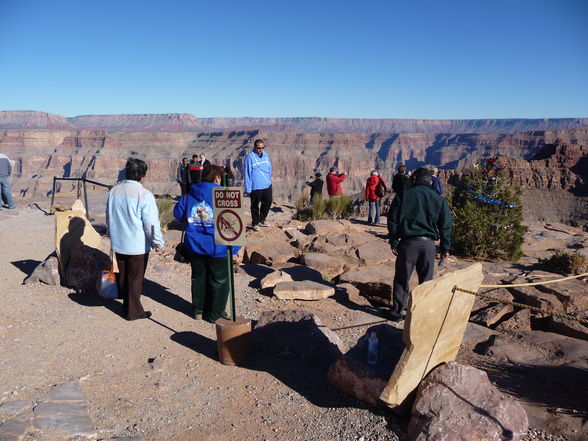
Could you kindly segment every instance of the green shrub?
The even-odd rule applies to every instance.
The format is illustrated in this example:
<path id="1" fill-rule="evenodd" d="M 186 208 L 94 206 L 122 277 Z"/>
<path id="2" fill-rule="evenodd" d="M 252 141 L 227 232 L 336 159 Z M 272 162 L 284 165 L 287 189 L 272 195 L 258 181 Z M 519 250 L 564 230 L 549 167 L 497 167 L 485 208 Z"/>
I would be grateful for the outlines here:
<path id="1" fill-rule="evenodd" d="M 494 183 L 490 184 L 482 169 L 473 168 L 465 173 L 458 181 L 453 191 L 447 196 L 453 215 L 453 251 L 458 254 L 479 259 L 505 259 L 516 260 L 522 256 L 521 248 L 527 228 L 522 224 L 523 218 L 523 212 L 520 200 L 520 189 L 511 186 L 504 177 L 499 177 Z M 473 195 L 484 195 L 490 199 L 515 204 L 514 209 L 474 199 Z"/>
<path id="2" fill-rule="evenodd" d="M 340 196 L 325 198 L 319 196 L 315 198 L 313 206 L 309 206 L 309 197 L 305 195 L 298 198 L 295 202 L 296 212 L 294 216 L 295 219 L 301 221 L 306 221 L 326 219 L 350 218 L 351 198 L 347 196 Z"/>
<path id="3" fill-rule="evenodd" d="M 558 250 L 548 259 L 541 259 L 540 263 L 552 270 L 565 274 L 573 274 L 575 275 L 582 274 L 588 271 L 588 261 L 587 257 L 576 252 L 570 252 Z"/>
<path id="4" fill-rule="evenodd" d="M 176 201 L 172 198 L 168 196 L 156 196 L 156 203 L 158 208 L 159 214 L 160 224 L 161 228 L 164 232 L 168 230 L 168 224 L 175 220 L 173 213 L 173 209 L 175 205 Z"/>

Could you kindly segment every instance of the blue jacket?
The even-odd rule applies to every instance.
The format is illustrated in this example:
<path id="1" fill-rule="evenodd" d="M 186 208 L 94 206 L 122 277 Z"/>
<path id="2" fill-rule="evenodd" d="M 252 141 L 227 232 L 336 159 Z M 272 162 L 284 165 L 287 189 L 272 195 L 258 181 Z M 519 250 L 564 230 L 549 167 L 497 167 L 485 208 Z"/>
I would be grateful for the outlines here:
<path id="1" fill-rule="evenodd" d="M 252 151 L 246 157 L 244 167 L 245 192 L 249 193 L 254 190 L 266 189 L 272 185 L 272 164 L 269 156 L 265 150 L 260 158 L 256 152 Z"/>
<path id="2" fill-rule="evenodd" d="M 206 255 L 214 257 L 227 257 L 227 246 L 215 244 L 214 237 L 214 218 L 212 194 L 212 189 L 221 185 L 207 182 L 201 182 L 192 185 L 188 194 L 180 199 L 176 204 L 173 211 L 175 218 L 180 221 L 187 220 L 184 239 L 185 246 L 188 251 L 194 254 Z M 233 255 L 241 248 L 238 246 L 233 246 Z"/>
<path id="3" fill-rule="evenodd" d="M 161 231 L 158 211 L 154 196 L 137 181 L 131 180 L 126 180 L 111 189 L 108 197 L 106 209 L 107 224 L 113 250 L 118 253 L 128 255 L 139 255 L 149 252 L 153 247 L 162 248 L 165 244 Z"/>
<path id="4" fill-rule="evenodd" d="M 431 188 L 436 191 L 439 195 L 443 195 L 444 191 L 444 189 L 441 181 L 438 177 L 434 176 L 432 176 Z"/>

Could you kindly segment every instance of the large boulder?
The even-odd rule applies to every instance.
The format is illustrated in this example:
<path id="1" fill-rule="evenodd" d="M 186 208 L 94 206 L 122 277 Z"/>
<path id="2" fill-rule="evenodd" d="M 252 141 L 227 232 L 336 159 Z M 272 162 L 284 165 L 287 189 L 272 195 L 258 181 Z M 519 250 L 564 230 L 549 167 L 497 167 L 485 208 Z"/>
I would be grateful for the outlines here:
<path id="1" fill-rule="evenodd" d="M 305 233 L 312 235 L 325 235 L 329 233 L 337 232 L 340 233 L 350 229 L 351 225 L 349 222 L 345 222 L 336 220 L 316 220 L 308 223 L 305 228 Z"/>
<path id="2" fill-rule="evenodd" d="M 267 311 L 262 314 L 253 331 L 252 335 L 253 341 L 259 352 L 268 352 L 277 353 L 290 352 L 300 358 L 325 369 L 341 356 L 344 346 L 338 335 L 322 324 L 321 320 L 314 314 L 303 310 L 289 310 L 287 311 Z"/>
<path id="3" fill-rule="evenodd" d="M 525 411 L 520 404 L 501 392 L 491 384 L 485 372 L 470 366 L 465 366 L 451 362 L 436 369 L 425 378 L 419 386 L 408 429 L 408 439 L 412 441 L 431 441 L 435 440 L 462 441 L 482 440 L 487 441 L 520 440 L 526 435 L 528 428 L 528 420 Z"/>
<path id="4" fill-rule="evenodd" d="M 257 265 L 261 264 L 271 266 L 286 262 L 297 254 L 297 250 L 286 241 L 276 240 L 264 240 L 249 244 L 249 238 L 248 240 L 248 244 L 245 249 L 243 259 L 243 263 Z"/>
<path id="5" fill-rule="evenodd" d="M 328 277 L 333 277 L 337 276 L 343 272 L 347 262 L 339 258 L 320 253 L 305 253 L 300 257 L 300 261 L 306 266 L 316 270 Z"/>
<path id="6" fill-rule="evenodd" d="M 375 265 L 390 261 L 395 260 L 395 256 L 393 254 L 389 245 L 386 241 L 378 240 L 373 240 L 357 247 L 355 251 L 357 257 L 362 265 Z"/>

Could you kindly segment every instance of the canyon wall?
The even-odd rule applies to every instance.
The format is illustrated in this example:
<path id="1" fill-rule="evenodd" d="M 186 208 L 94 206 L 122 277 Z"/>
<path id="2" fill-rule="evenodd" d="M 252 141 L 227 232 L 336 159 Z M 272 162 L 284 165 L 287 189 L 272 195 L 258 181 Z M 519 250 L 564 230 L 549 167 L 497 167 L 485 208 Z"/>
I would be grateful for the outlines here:
<path id="1" fill-rule="evenodd" d="M 588 118 L 499 119 L 439 120 L 405 119 L 370 119 L 303 117 L 273 118 L 253 118 L 249 117 L 225 118 L 198 118 L 188 113 L 105 115 L 86 115 L 67 118 L 59 115 L 35 111 L 0 111 L 0 129 L 60 129 L 83 130 L 101 129 L 111 131 L 223 131 L 260 130 L 267 132 L 341 133 L 377 133 L 381 134 L 420 133 L 473 133 L 510 134 L 521 132 L 579 128 L 588 126 Z"/>

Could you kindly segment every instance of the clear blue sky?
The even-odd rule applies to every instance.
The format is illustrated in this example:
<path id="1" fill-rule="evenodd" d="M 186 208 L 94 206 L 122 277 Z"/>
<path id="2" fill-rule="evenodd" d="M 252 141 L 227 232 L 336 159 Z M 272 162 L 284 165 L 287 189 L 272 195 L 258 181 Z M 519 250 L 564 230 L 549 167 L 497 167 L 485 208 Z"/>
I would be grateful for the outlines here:
<path id="1" fill-rule="evenodd" d="M 200 117 L 245 116 L 263 117 L 294 116 L 449 119 L 454 118 L 499 118 L 588 117 L 588 0 L 349 1 L 285 0 L 260 1 L 134 0 L 0 0 L 0 110 L 39 110 L 69 116 L 86 114 L 187 112 Z"/>

